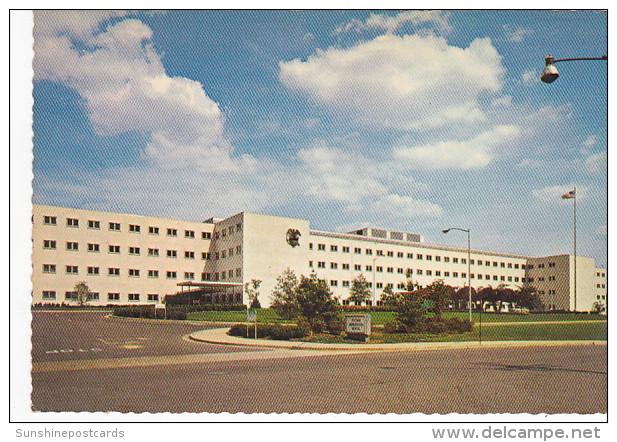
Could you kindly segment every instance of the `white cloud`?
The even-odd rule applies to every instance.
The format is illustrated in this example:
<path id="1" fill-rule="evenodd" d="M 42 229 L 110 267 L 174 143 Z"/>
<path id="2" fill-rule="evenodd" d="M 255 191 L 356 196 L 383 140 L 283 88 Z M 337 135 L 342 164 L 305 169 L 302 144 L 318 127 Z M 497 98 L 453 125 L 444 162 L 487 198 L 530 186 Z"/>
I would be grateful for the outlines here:
<path id="1" fill-rule="evenodd" d="M 334 111 L 345 113 L 360 122 L 415 130 L 433 128 L 463 122 L 468 123 L 485 120 L 479 102 L 479 95 L 485 93 L 498 93 L 502 85 L 504 72 L 499 55 L 489 39 L 476 39 L 466 48 L 449 46 L 445 39 L 433 36 L 406 35 L 402 36 L 384 35 L 348 49 L 333 47 L 323 50 L 319 50 L 305 61 L 298 59 L 287 62 L 280 62 L 280 80 L 287 87 L 306 94 L 312 99 L 328 106 Z"/>
<path id="2" fill-rule="evenodd" d="M 121 14 L 92 14 L 88 11 L 75 11 L 70 13 L 35 13 L 35 46 L 34 71 L 36 80 L 46 79 L 62 83 L 76 90 L 84 99 L 93 128 L 99 135 L 114 135 L 131 131 L 140 131 L 151 135 L 151 141 L 145 152 L 153 160 L 168 167 L 203 161 L 214 156 L 213 167 L 229 168 L 231 148 L 225 138 L 223 115 L 217 103 L 207 97 L 200 83 L 186 78 L 167 76 L 159 55 L 151 45 L 152 30 L 137 19 L 124 19 L 99 31 L 101 21 Z"/>
<path id="3" fill-rule="evenodd" d="M 498 149 L 517 139 L 520 134 L 520 129 L 515 126 L 500 126 L 480 134 L 473 138 L 462 141 L 442 141 L 428 145 L 416 147 L 400 147 L 394 150 L 395 157 L 408 161 L 410 167 L 421 168 L 425 167 L 437 169 L 468 169 L 484 167 L 493 161 L 499 154 Z"/>
<path id="4" fill-rule="evenodd" d="M 509 41 L 518 43 L 522 42 L 524 38 L 534 33 L 530 29 L 518 28 L 513 29 L 510 27 L 506 27 L 505 30 L 506 36 Z"/>
<path id="5" fill-rule="evenodd" d="M 596 173 L 600 173 L 605 174 L 607 171 L 608 160 L 606 152 L 600 152 L 595 154 L 590 155 L 584 159 L 584 163 L 586 167 L 587 172 L 592 174 Z"/>
<path id="6" fill-rule="evenodd" d="M 451 32 L 451 27 L 448 22 L 448 14 L 441 11 L 405 11 L 393 16 L 373 13 L 364 21 L 359 20 L 354 18 L 348 23 L 337 27 L 335 33 L 338 34 L 352 30 L 359 32 L 367 30 L 375 29 L 392 33 L 404 24 L 409 23 L 415 26 L 430 25 L 432 29 L 444 34 Z"/>
<path id="7" fill-rule="evenodd" d="M 591 147 L 596 144 L 596 137 L 594 136 L 590 136 L 585 140 L 584 145 L 586 147 Z"/>

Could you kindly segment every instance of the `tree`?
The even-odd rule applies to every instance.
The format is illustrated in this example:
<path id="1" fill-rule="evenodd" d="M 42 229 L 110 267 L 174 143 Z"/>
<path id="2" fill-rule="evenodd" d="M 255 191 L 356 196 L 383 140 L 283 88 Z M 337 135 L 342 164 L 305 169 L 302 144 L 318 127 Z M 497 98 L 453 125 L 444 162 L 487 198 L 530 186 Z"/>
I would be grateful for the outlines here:
<path id="1" fill-rule="evenodd" d="M 341 320 L 340 315 L 341 308 L 337 301 L 332 295 L 325 281 L 318 279 L 314 272 L 308 277 L 301 275 L 299 283 L 296 290 L 296 297 L 298 304 L 300 315 L 309 325 L 311 332 L 319 332 L 324 326 L 332 326 Z"/>
<path id="2" fill-rule="evenodd" d="M 381 302 L 381 304 L 385 306 L 394 307 L 396 299 L 395 300 L 395 295 L 390 285 L 387 285 L 384 289 L 382 293 L 380 298 Z"/>
<path id="3" fill-rule="evenodd" d="M 289 320 L 296 318 L 299 313 L 299 308 L 296 296 L 296 292 L 299 282 L 294 272 L 288 267 L 277 279 L 277 284 L 272 293 L 271 298 L 272 300 L 271 307 L 281 318 Z"/>
<path id="4" fill-rule="evenodd" d="M 527 308 L 531 311 L 539 310 L 542 305 L 541 301 L 537 293 L 537 290 L 532 286 L 524 286 L 518 290 L 515 296 L 516 302 L 518 306 Z"/>
<path id="5" fill-rule="evenodd" d="M 498 291 L 494 289 L 490 286 L 482 288 L 478 293 L 478 296 L 483 306 L 487 302 L 493 306 L 495 312 L 499 312 L 500 304 L 499 295 Z"/>
<path id="6" fill-rule="evenodd" d="M 464 310 L 468 308 L 469 298 L 469 286 L 465 286 L 453 292 L 452 299 L 455 304 L 455 308 L 460 310 Z M 476 291 L 472 286 L 471 291 L 472 300 L 477 297 Z"/>
<path id="7" fill-rule="evenodd" d="M 430 309 L 435 315 L 438 320 L 441 320 L 442 312 L 452 298 L 452 294 L 454 291 L 451 287 L 444 284 L 443 280 L 436 280 L 425 289 L 426 299 L 430 301 L 431 305 Z"/>
<path id="8" fill-rule="evenodd" d="M 92 299 L 92 293 L 85 281 L 81 281 L 76 283 L 74 287 L 75 297 L 74 299 L 77 301 L 80 306 L 82 306 L 88 302 Z"/>
<path id="9" fill-rule="evenodd" d="M 259 308 L 261 307 L 260 303 L 258 299 L 259 294 L 258 289 L 262 281 L 256 279 L 252 279 L 250 283 L 246 283 L 244 287 L 245 294 L 246 294 L 248 299 L 250 308 Z"/>
<path id="10" fill-rule="evenodd" d="M 426 312 L 425 298 L 425 294 L 423 290 L 417 290 L 413 291 L 409 291 L 396 293 L 394 296 L 394 315 L 397 322 L 405 327 L 405 328 L 409 333 L 421 323 Z"/>
<path id="11" fill-rule="evenodd" d="M 371 295 L 369 284 L 363 274 L 359 274 L 353 281 L 350 290 L 350 295 L 348 299 L 349 301 L 353 301 L 355 305 L 360 305 L 364 302 L 366 302 L 370 299 Z"/>

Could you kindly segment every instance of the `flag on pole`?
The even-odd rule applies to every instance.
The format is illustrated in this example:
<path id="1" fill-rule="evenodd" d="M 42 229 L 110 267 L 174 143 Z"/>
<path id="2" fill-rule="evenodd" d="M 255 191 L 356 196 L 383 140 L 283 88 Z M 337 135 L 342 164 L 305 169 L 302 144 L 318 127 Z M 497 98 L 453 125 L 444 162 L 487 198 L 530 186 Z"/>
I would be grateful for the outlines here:
<path id="1" fill-rule="evenodd" d="M 574 199 L 575 197 L 575 190 L 573 190 L 563 195 L 562 196 L 561 198 L 564 199 Z"/>

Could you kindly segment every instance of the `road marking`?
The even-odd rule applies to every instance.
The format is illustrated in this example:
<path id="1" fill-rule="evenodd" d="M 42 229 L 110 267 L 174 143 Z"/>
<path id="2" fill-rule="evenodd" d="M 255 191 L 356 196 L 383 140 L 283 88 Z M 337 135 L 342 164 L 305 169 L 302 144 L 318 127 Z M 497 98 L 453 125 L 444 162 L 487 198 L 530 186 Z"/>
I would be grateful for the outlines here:
<path id="1" fill-rule="evenodd" d="M 207 354 L 176 355 L 128 358 L 117 358 L 42 362 L 32 363 L 32 373 L 63 371 L 73 371 L 120 368 L 142 367 L 164 365 L 199 364 L 220 362 L 258 360 L 288 358 L 320 356 L 325 355 L 357 354 L 363 352 L 357 351 L 289 350 L 282 349 L 261 351 Z"/>

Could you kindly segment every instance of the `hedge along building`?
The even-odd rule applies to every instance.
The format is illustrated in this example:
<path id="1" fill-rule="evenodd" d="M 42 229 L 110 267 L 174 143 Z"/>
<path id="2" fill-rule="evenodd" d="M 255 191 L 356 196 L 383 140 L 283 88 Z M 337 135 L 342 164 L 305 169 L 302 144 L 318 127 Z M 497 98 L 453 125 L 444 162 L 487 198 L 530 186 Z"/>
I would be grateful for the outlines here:
<path id="1" fill-rule="evenodd" d="M 344 234 L 311 230 L 309 221 L 243 212 L 225 219 L 210 218 L 202 222 L 195 222 L 38 205 L 33 208 L 32 303 L 73 303 L 75 283 L 84 280 L 95 295 L 89 305 L 159 303 L 168 294 L 199 289 L 208 292 L 210 302 L 247 303 L 242 286 L 254 280 L 261 280 L 259 301 L 265 306 L 270 305 L 270 295 L 283 271 L 288 268 L 300 276 L 315 272 L 320 279 L 326 280 L 334 295 L 345 301 L 354 278 L 362 274 L 369 283 L 373 302 L 379 303 L 381 294 L 388 286 L 395 291 L 402 288 L 408 273 L 421 287 L 440 279 L 454 287 L 467 286 L 467 249 L 426 244 L 421 235 L 377 229 L 364 229 Z M 568 255 L 540 258 L 473 250 L 469 261 L 471 284 L 474 288 L 503 285 L 515 288 L 528 283 L 537 287 L 543 304 L 548 308 L 573 310 L 573 276 Z M 592 259 L 578 257 L 576 310 L 590 310 L 596 300 L 606 304 L 606 270 L 594 267 Z"/>

